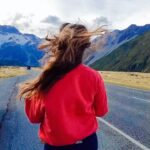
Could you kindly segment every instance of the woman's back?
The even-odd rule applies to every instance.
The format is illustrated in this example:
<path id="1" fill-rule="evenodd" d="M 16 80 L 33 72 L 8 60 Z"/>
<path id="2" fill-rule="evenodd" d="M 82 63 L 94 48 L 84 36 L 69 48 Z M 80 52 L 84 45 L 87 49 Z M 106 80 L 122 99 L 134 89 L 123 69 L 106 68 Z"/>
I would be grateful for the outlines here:
<path id="1" fill-rule="evenodd" d="M 58 146 L 63 145 L 72 144 L 84 138 L 93 133 L 97 130 L 98 126 L 97 121 L 95 115 L 100 116 L 107 112 L 107 107 L 106 102 L 104 106 L 103 101 L 107 101 L 105 90 L 103 86 L 103 82 L 101 82 L 101 77 L 98 72 L 91 68 L 83 64 L 79 64 L 79 65 L 68 73 L 52 87 L 50 91 L 46 95 L 42 105 L 45 111 L 43 120 L 40 126 L 39 135 L 40 138 L 47 143 Z M 28 115 L 31 120 L 35 117 L 33 113 L 31 113 L 35 110 L 28 110 L 29 101 L 26 106 L 26 111 Z M 104 92 L 104 95 L 96 95 L 98 91 L 100 86 L 100 90 Z M 33 109 L 38 110 L 38 107 Z"/>

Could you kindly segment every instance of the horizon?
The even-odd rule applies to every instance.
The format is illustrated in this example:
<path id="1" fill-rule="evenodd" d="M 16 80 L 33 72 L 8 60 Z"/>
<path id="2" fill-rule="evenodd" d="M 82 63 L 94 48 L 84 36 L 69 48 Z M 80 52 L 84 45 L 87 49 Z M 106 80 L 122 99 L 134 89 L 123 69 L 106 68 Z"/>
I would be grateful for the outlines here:
<path id="1" fill-rule="evenodd" d="M 0 26 L 7 26 L 16 28 L 21 34 L 27 34 L 31 35 L 29 34 L 37 36 L 39 38 L 43 38 L 45 37 L 41 37 L 33 33 L 25 32 L 20 31 L 17 27 L 10 25 L 5 24 L 7 25 L 1 25 L 0 23 Z M 119 30 L 120 31 L 124 30 L 128 28 L 132 25 L 134 25 L 138 27 L 142 27 L 146 25 L 150 25 L 150 23 L 142 25 L 132 24 L 131 24 L 127 27 L 123 29 L 114 29 L 111 31 Z"/>

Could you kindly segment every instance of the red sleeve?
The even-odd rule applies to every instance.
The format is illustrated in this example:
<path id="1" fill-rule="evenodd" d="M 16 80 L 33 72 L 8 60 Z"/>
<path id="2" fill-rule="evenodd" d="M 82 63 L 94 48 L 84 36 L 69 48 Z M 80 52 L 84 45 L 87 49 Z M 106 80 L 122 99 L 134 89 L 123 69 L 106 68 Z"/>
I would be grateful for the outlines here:
<path id="1" fill-rule="evenodd" d="M 108 100 L 106 90 L 104 83 L 104 81 L 101 74 L 97 72 L 98 73 L 97 76 L 97 81 L 96 86 L 97 84 L 97 89 L 94 99 L 94 106 L 95 114 L 97 117 L 101 117 L 105 115 L 108 111 Z"/>
<path id="2" fill-rule="evenodd" d="M 31 123 L 38 123 L 42 122 L 42 121 L 44 117 L 45 112 L 45 108 L 44 101 L 42 100 L 35 100 L 33 99 L 29 100 L 30 99 L 25 99 L 25 111 L 28 118 Z"/>

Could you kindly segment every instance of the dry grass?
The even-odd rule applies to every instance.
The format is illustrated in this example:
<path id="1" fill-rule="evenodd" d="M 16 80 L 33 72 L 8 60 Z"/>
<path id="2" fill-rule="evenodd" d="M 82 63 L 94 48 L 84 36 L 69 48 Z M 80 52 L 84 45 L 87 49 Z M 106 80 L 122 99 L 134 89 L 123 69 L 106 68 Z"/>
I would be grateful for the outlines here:
<path id="1" fill-rule="evenodd" d="M 105 82 L 110 83 L 117 84 L 119 85 L 131 87 L 140 89 L 149 90 L 150 90 L 150 73 L 145 73 L 129 72 L 121 72 L 105 71 L 100 71 L 105 81 Z"/>
<path id="2" fill-rule="evenodd" d="M 140 89 L 149 90 L 150 90 L 150 73 L 146 73 L 128 72 L 122 72 L 104 71 L 100 71 L 105 81 L 105 82 L 110 83 L 117 84 L 119 85 L 131 87 Z M 0 78 L 6 78 L 16 76 L 23 75 L 27 74 L 27 70 L 26 67 L 13 67 L 10 66 L 6 67 L 0 67 Z M 42 68 L 33 67 L 30 69 L 38 71 L 42 71 Z"/>
<path id="3" fill-rule="evenodd" d="M 0 78 L 7 78 L 16 76 L 23 75 L 27 74 L 26 68 L 22 67 L 16 67 L 9 66 L 5 67 L 0 67 Z"/>
<path id="4" fill-rule="evenodd" d="M 42 71 L 42 68 L 40 67 L 33 67 L 30 69 L 37 71 Z"/>

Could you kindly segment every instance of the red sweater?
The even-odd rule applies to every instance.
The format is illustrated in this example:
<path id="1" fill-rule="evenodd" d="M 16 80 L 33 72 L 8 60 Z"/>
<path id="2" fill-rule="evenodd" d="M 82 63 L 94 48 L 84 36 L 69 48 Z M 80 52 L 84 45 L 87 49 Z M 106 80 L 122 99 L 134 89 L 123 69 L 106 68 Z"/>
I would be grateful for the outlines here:
<path id="1" fill-rule="evenodd" d="M 81 63 L 75 68 L 68 73 L 53 86 L 49 92 L 45 96 L 45 100 L 27 100 L 26 98 L 25 105 L 25 111 L 31 123 L 40 123 L 40 128 L 38 134 L 39 138 L 43 141 L 51 145 L 59 146 L 71 144 L 75 143 L 80 140 L 95 132 L 98 127 L 98 123 L 95 116 L 101 117 L 105 115 L 108 111 L 107 96 L 105 87 L 103 79 L 100 73 L 93 69 Z"/>

